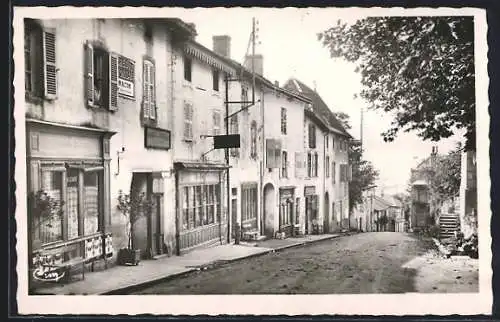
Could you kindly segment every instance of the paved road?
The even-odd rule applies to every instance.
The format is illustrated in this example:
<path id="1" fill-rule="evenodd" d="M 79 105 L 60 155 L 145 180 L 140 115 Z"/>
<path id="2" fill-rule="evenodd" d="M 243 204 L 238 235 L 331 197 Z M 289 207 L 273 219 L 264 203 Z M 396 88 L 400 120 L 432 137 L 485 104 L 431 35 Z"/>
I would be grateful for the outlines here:
<path id="1" fill-rule="evenodd" d="M 181 278 L 163 282 L 138 291 L 132 294 L 296 294 L 369 293 L 397 293 L 417 291 L 415 284 L 416 270 L 404 264 L 426 252 L 429 246 L 422 241 L 410 235 L 399 233 L 382 232 L 384 233 L 366 233 L 343 237 L 252 258 L 232 263 L 210 270 L 196 272 Z"/>

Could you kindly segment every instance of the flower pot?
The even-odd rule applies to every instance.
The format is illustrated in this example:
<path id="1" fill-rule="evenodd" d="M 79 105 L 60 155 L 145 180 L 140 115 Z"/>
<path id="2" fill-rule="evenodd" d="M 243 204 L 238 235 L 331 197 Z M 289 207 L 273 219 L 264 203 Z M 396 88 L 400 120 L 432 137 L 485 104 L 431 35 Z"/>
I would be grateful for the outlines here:
<path id="1" fill-rule="evenodd" d="M 123 265 L 130 266 L 130 265 L 137 266 L 140 261 L 141 257 L 140 259 L 141 254 L 140 249 L 135 249 L 123 248 L 125 249 L 120 249 L 119 253 L 118 251 L 117 261 L 119 265 Z"/>

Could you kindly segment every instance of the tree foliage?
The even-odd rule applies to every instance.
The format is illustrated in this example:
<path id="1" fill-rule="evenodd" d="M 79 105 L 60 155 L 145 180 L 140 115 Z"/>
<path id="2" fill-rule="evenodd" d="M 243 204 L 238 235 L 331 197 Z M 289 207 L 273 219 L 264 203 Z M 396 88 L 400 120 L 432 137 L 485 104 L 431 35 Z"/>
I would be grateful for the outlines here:
<path id="1" fill-rule="evenodd" d="M 363 159 L 363 150 L 360 142 L 354 141 L 350 143 L 348 154 L 349 162 L 352 167 L 352 179 L 349 185 L 349 210 L 352 211 L 354 207 L 361 203 L 362 203 L 362 196 L 363 190 L 372 185 L 378 178 L 379 172 L 375 168 L 371 162 Z M 335 117 L 336 116 L 346 129 L 350 129 L 351 127 L 348 114 L 340 112 L 334 112 Z"/>
<path id="2" fill-rule="evenodd" d="M 472 17 L 458 16 L 431 16 L 429 17 L 368 17 L 350 25 L 344 24 L 338 21 L 336 25 L 318 34 L 318 38 L 329 50 L 332 58 L 342 57 L 348 61 L 356 63 L 363 87 L 359 95 L 369 103 L 369 108 L 393 113 L 394 118 L 389 129 L 382 133 L 384 140 L 392 142 L 401 129 L 405 132 L 414 131 L 425 140 L 437 141 L 452 136 L 455 129 L 464 129 L 466 142 L 465 150 L 475 150 L 475 112 L 474 29 Z"/>

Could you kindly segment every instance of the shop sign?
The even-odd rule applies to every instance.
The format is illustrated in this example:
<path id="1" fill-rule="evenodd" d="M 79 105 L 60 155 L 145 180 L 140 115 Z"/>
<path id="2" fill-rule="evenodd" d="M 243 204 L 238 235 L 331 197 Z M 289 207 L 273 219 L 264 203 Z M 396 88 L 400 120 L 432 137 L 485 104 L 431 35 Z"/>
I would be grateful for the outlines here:
<path id="1" fill-rule="evenodd" d="M 33 272 L 33 276 L 35 280 L 37 280 L 47 282 L 57 282 L 64 277 L 65 273 L 65 270 L 60 267 L 46 266 L 38 266 Z"/>
<path id="2" fill-rule="evenodd" d="M 316 195 L 315 186 L 306 186 L 304 189 L 304 194 L 305 196 Z"/>
<path id="3" fill-rule="evenodd" d="M 162 129 L 147 127 L 145 127 L 145 147 L 150 148 L 168 150 L 171 148 L 171 138 L 170 131 Z"/>
<path id="4" fill-rule="evenodd" d="M 240 135 L 238 134 L 234 134 L 232 135 L 218 135 L 213 137 L 214 141 L 214 149 L 236 148 L 240 148 Z"/>
<path id="5" fill-rule="evenodd" d="M 293 190 L 291 189 L 284 189 L 280 191 L 281 198 L 283 199 L 292 198 L 293 196 Z"/>
<path id="6" fill-rule="evenodd" d="M 134 97 L 134 83 L 130 81 L 125 80 L 120 78 L 118 78 L 118 93 L 124 95 L 132 97 Z"/>

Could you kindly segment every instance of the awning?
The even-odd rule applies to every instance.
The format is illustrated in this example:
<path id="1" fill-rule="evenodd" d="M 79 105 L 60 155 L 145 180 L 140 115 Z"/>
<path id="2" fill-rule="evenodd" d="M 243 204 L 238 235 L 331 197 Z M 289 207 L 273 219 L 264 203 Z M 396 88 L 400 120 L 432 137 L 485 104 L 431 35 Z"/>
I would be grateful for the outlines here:
<path id="1" fill-rule="evenodd" d="M 225 170 L 231 168 L 231 166 L 221 163 L 209 163 L 205 162 L 189 161 L 182 161 L 180 162 L 174 162 L 174 168 L 176 171 L 183 170 L 197 170 L 216 171 L 220 171 Z"/>
<path id="2" fill-rule="evenodd" d="M 414 186 L 426 186 L 428 185 L 427 181 L 423 180 L 417 180 L 411 184 Z"/>

